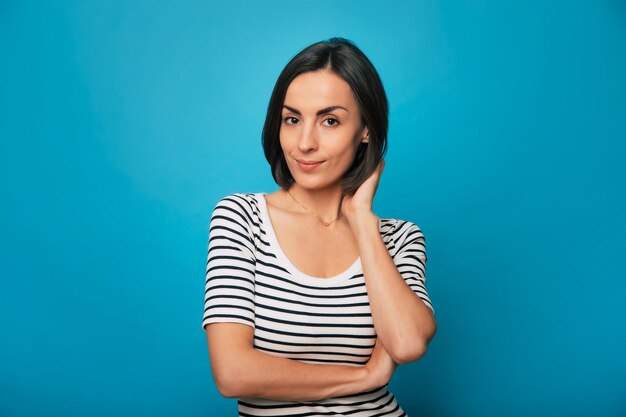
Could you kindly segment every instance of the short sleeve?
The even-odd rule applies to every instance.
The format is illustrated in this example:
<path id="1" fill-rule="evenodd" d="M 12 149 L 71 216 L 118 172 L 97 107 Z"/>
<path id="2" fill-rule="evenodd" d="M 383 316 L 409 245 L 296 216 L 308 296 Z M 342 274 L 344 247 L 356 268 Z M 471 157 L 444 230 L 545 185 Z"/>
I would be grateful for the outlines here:
<path id="1" fill-rule="evenodd" d="M 222 322 L 229 322 L 246 324 L 254 327 L 254 305 L 255 247 L 252 229 L 252 218 L 250 214 L 250 204 L 242 194 L 232 194 L 221 199 L 215 206 L 210 220 L 205 288 L 205 298 L 202 328 L 211 323 Z"/>
<path id="2" fill-rule="evenodd" d="M 434 310 L 426 289 L 426 263 L 427 259 L 424 235 L 417 225 L 409 221 L 398 220 L 394 233 L 394 242 L 396 249 L 393 260 L 401 275 L 407 284 L 431 310 L 434 315 Z"/>

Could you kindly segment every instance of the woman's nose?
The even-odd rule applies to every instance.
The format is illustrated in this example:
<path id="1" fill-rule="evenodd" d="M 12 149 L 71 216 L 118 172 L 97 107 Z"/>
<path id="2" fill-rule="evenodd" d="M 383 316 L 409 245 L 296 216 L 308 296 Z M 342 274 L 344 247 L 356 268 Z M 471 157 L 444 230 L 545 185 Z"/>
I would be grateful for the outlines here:
<path id="1" fill-rule="evenodd" d="M 304 125 L 300 133 L 298 145 L 300 151 L 304 152 L 309 150 L 316 149 L 318 145 L 317 133 L 313 124 L 308 126 Z"/>

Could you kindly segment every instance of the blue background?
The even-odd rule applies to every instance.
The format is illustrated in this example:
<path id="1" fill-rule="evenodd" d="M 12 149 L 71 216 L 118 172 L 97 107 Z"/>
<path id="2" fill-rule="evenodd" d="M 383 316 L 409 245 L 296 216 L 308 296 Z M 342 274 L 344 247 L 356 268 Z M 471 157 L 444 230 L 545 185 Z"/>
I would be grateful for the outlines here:
<path id="1" fill-rule="evenodd" d="M 273 192 L 276 188 L 262 153 L 260 134 L 270 93 L 279 72 L 293 55 L 312 42 L 339 35 L 353 40 L 370 57 L 382 77 L 390 103 L 390 144 L 374 210 L 380 216 L 413 220 L 425 232 L 428 254 L 428 287 L 440 327 L 424 359 L 398 368 L 390 386 L 410 416 L 626 416 L 626 265 L 626 4 L 622 1 L 305 2 L 106 1 L 26 2 L 0 1 L 0 217 L 0 416 L 187 416 L 236 415 L 236 401 L 222 398 L 213 385 L 201 323 L 208 228 L 212 208 L 219 198 L 231 192 Z"/>

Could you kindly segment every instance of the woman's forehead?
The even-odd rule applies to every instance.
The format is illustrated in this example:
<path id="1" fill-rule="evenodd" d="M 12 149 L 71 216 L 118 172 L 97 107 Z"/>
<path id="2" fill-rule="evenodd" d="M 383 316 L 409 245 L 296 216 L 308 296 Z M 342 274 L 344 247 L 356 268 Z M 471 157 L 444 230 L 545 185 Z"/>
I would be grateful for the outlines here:
<path id="1" fill-rule="evenodd" d="M 340 105 L 349 109 L 356 105 L 352 90 L 349 84 L 343 79 L 331 71 L 323 70 L 324 71 L 307 72 L 300 74 L 290 83 L 285 96 L 284 104 L 302 111 L 315 111 L 321 108 Z"/>

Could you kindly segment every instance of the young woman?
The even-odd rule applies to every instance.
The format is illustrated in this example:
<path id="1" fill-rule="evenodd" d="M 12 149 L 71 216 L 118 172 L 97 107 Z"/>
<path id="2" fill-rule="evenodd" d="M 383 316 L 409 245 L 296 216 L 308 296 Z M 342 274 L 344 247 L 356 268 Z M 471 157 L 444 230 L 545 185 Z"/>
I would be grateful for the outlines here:
<path id="1" fill-rule="evenodd" d="M 278 78 L 270 100 L 263 133 L 263 148 L 279 190 L 272 193 L 234 193 L 221 198 L 214 209 L 210 224 L 204 315 L 202 325 L 206 332 L 214 380 L 221 395 L 238 398 L 240 416 L 318 416 L 339 415 L 362 416 L 397 416 L 406 415 L 386 386 L 397 365 L 415 361 L 423 355 L 436 331 L 434 312 L 426 290 L 424 234 L 413 222 L 390 218 L 379 218 L 371 209 L 382 171 L 387 142 L 388 110 L 386 94 L 376 70 L 366 56 L 349 39 L 333 38 L 307 47 L 289 62 Z"/>

